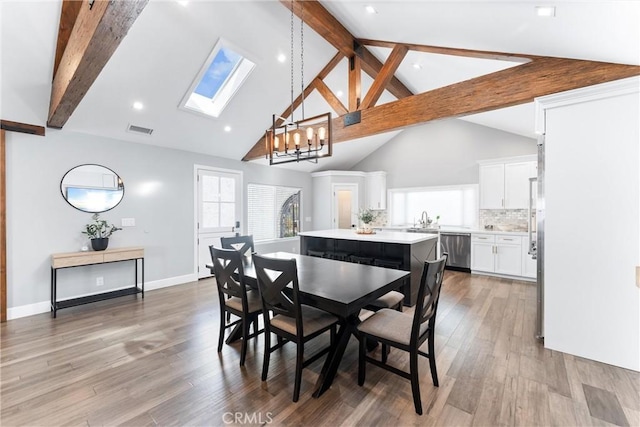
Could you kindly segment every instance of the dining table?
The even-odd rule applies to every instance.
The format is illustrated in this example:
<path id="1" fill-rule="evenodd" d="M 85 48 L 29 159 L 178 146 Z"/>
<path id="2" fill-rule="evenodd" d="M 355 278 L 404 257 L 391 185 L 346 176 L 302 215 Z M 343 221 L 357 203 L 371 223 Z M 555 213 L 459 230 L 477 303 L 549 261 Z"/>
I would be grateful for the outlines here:
<path id="1" fill-rule="evenodd" d="M 351 336 L 356 334 L 361 309 L 383 295 L 402 286 L 404 280 L 410 275 L 409 271 L 399 270 L 284 252 L 274 252 L 259 255 L 279 259 L 295 259 L 298 273 L 300 301 L 304 304 L 318 308 L 335 315 L 341 319 L 336 339 L 326 359 L 314 389 L 313 396 L 318 397 L 329 389 L 335 377 Z M 243 264 L 245 281 L 248 286 L 257 290 L 256 271 L 249 256 Z M 233 331 L 226 342 L 241 338 L 240 331 Z"/>

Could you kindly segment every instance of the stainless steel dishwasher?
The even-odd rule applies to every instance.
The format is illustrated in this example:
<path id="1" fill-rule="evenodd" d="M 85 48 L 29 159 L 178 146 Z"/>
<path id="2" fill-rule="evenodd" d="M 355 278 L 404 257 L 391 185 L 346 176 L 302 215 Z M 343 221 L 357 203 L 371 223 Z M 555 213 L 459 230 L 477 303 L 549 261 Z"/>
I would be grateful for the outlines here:
<path id="1" fill-rule="evenodd" d="M 440 234 L 443 250 L 448 253 L 448 257 L 446 267 L 455 270 L 470 272 L 471 233 L 455 233 L 441 232 Z"/>

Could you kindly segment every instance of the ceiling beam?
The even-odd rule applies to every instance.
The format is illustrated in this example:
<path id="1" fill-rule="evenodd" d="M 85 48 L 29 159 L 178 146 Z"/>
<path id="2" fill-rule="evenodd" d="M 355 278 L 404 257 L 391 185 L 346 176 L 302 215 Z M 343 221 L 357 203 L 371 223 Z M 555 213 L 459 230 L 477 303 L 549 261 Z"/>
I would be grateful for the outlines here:
<path id="1" fill-rule="evenodd" d="M 98 0 L 91 2 L 84 0 L 79 11 L 60 61 L 53 78 L 52 90 L 47 125 L 56 128 L 62 128 L 85 95 L 101 71 L 146 5 L 149 0 L 136 0 L 120 1 Z M 59 33 L 59 44 L 62 43 Z M 63 15 L 60 19 L 67 19 Z"/>
<path id="2" fill-rule="evenodd" d="M 361 99 L 361 61 L 359 57 L 354 55 L 349 58 L 348 84 L 349 82 L 349 111 L 353 112 L 357 110 L 359 107 Z"/>
<path id="3" fill-rule="evenodd" d="M 55 75 L 72 32 L 75 23 L 82 5 L 82 1 L 72 0 L 64 0 L 62 4 L 60 20 L 58 34 L 54 67 L 53 74 Z"/>
<path id="4" fill-rule="evenodd" d="M 360 106 L 359 109 L 366 109 L 376 104 L 387 85 L 393 77 L 397 69 L 406 55 L 408 51 L 407 47 L 401 44 L 397 44 L 393 49 L 382 68 L 380 72 L 376 77 Z"/>
<path id="5" fill-rule="evenodd" d="M 41 136 L 45 136 L 45 127 L 39 126 L 17 122 L 10 121 L 6 120 L 0 120 L 0 128 L 3 130 L 16 132 L 36 135 Z"/>
<path id="6" fill-rule="evenodd" d="M 531 102 L 538 97 L 625 78 L 640 75 L 640 66 L 548 57 L 536 57 L 530 62 L 475 78 L 371 108 L 362 110 L 360 123 L 345 127 L 343 117 L 333 118 L 333 144 L 399 129 L 435 120 L 446 118 L 459 117 Z M 243 160 L 252 160 L 266 156 L 264 141 L 260 141 L 252 148 Z"/>
<path id="7" fill-rule="evenodd" d="M 316 0 L 293 0 L 293 12 L 311 28 L 320 35 L 345 56 L 349 58 L 357 54 L 362 60 L 362 70 L 375 79 L 382 68 L 382 64 L 368 49 L 358 44 L 356 38 L 326 9 Z M 389 82 L 386 89 L 398 99 L 413 95 L 413 92 L 409 89 L 397 78 L 393 77 Z M 279 0 L 283 5 L 290 9 L 292 6 L 292 0 Z"/>
<path id="8" fill-rule="evenodd" d="M 317 78 L 311 83 L 314 87 L 323 97 L 335 112 L 339 115 L 343 115 L 349 112 L 339 99 L 324 82 L 324 81 Z"/>

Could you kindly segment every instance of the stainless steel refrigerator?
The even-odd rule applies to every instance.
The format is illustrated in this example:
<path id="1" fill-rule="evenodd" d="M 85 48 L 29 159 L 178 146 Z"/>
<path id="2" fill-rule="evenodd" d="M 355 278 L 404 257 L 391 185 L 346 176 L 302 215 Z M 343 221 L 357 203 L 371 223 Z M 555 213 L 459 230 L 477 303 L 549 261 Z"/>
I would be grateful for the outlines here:
<path id="1" fill-rule="evenodd" d="M 537 301 L 535 334 L 537 339 L 543 339 L 544 335 L 544 193 L 544 173 L 545 169 L 544 154 L 544 136 L 538 137 L 538 163 L 537 178 L 530 178 L 529 193 L 529 205 L 528 226 L 530 247 L 528 252 L 531 257 L 536 260 L 537 280 L 536 287 Z"/>

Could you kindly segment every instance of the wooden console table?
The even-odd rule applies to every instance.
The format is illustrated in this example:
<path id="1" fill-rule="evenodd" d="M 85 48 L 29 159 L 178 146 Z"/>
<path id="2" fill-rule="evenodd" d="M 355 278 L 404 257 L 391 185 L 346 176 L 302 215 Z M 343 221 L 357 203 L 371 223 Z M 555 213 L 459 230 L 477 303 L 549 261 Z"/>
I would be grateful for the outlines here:
<path id="1" fill-rule="evenodd" d="M 51 258 L 51 309 L 54 319 L 59 309 L 75 306 L 122 296 L 140 293 L 144 299 L 144 248 L 140 247 L 128 247 L 122 248 L 108 249 L 104 251 L 96 251 L 64 253 L 53 254 Z M 57 300 L 57 272 L 59 269 L 116 262 L 133 261 L 135 265 L 134 287 L 111 291 L 60 301 Z M 138 287 L 138 260 L 141 260 L 141 288 Z"/>

